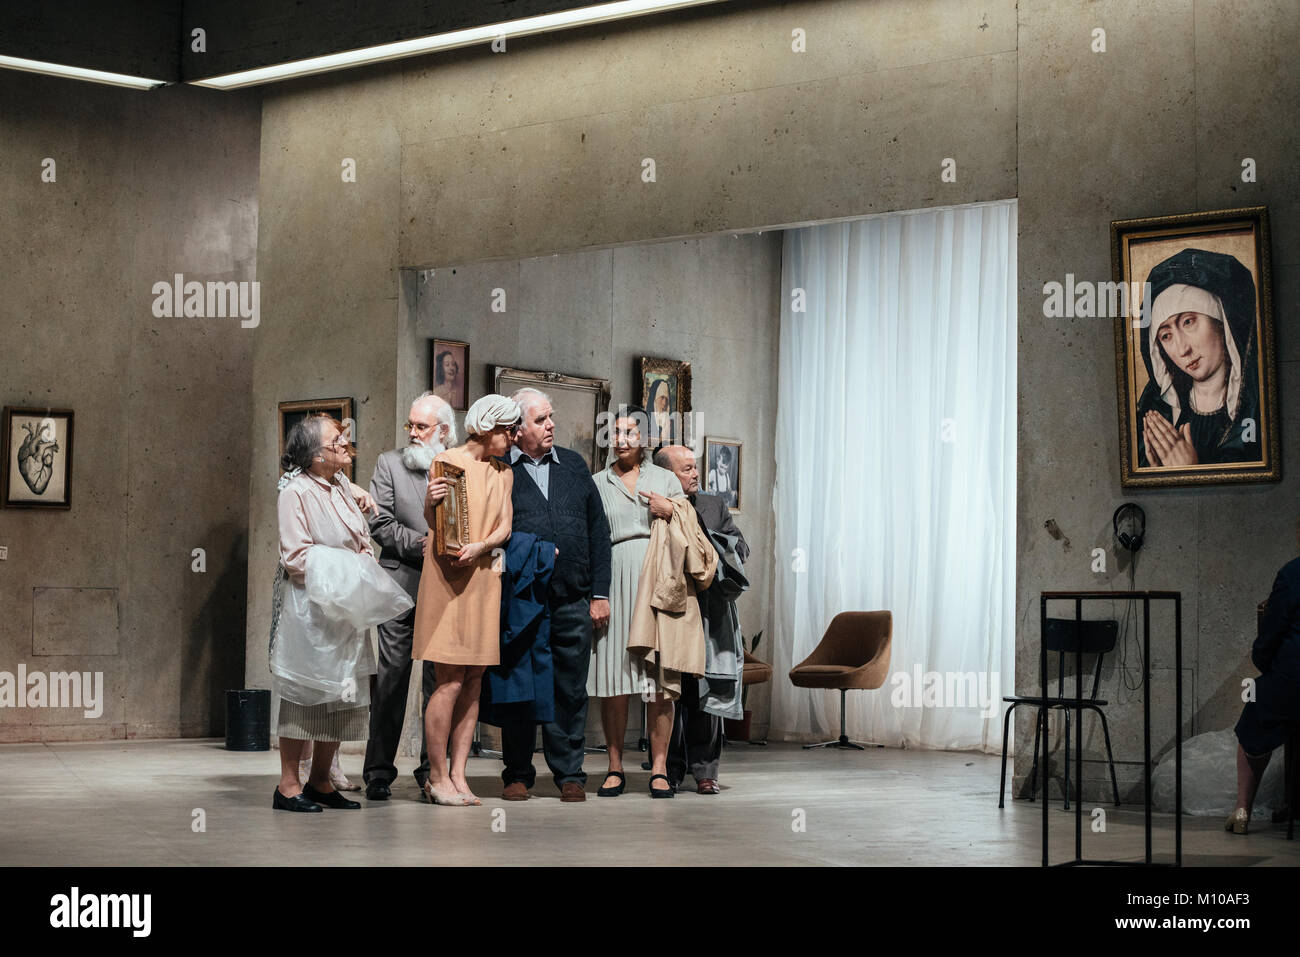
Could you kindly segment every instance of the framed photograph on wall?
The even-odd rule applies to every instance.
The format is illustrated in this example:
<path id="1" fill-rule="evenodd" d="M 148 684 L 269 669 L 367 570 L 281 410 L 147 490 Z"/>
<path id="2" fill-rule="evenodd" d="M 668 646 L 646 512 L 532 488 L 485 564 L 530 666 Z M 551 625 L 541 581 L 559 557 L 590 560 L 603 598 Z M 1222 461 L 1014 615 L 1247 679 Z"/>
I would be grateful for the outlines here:
<path id="1" fill-rule="evenodd" d="M 430 342 L 430 380 L 428 388 L 451 405 L 454 411 L 466 412 L 469 404 L 468 374 L 469 366 L 469 343 L 434 338 Z"/>
<path id="2" fill-rule="evenodd" d="M 611 394 L 609 380 L 577 377 L 558 373 L 532 371 L 493 366 L 492 391 L 508 396 L 520 388 L 529 387 L 538 389 L 551 398 L 555 427 L 555 444 L 578 452 L 593 473 L 605 467 L 605 450 L 597 446 L 597 418 L 607 412 Z"/>
<path id="3" fill-rule="evenodd" d="M 1112 277 L 1124 292 L 1125 309 L 1116 310 L 1116 348 L 1122 485 L 1126 488 L 1272 482 L 1281 480 L 1281 472 L 1268 215 L 1265 207 L 1248 208 L 1112 222 Z"/>
<path id="4" fill-rule="evenodd" d="M 0 471 L 0 480 L 3 484 L 3 508 L 36 508 L 71 509 L 73 411 L 64 409 L 3 407 L 3 443 L 5 451 L 4 467 Z"/>
<path id="5" fill-rule="evenodd" d="M 355 422 L 352 411 L 353 403 L 351 397 L 336 398 L 282 402 L 278 405 L 280 420 L 279 455 L 283 456 L 285 445 L 289 432 L 297 423 L 314 414 L 325 413 L 341 422 L 350 444 L 356 445 Z M 342 471 L 349 481 L 353 480 L 354 463 L 350 461 Z"/>
<path id="6" fill-rule="evenodd" d="M 705 436 L 703 491 L 720 495 L 725 499 L 731 512 L 735 513 L 741 511 L 741 461 L 742 441 L 735 439 Z"/>
<path id="7" fill-rule="evenodd" d="M 649 432 L 649 447 L 654 450 L 664 445 L 691 444 L 691 362 L 651 357 L 639 357 L 636 373 L 641 386 L 641 403 L 647 412 Z"/>

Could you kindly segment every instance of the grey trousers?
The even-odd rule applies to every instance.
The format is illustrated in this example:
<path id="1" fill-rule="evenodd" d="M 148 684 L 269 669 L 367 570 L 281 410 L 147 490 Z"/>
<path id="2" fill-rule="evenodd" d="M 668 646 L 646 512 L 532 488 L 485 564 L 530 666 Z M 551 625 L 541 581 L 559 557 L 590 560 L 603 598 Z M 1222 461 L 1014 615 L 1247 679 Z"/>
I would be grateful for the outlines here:
<path id="1" fill-rule="evenodd" d="M 722 718 L 700 710 L 699 681 L 692 676 L 683 676 L 682 696 L 675 702 L 674 721 L 667 754 L 667 772 L 671 783 L 676 787 L 682 783 L 688 770 L 697 783 L 705 779 L 717 780 L 723 740 Z"/>
<path id="2" fill-rule="evenodd" d="M 391 784 L 398 776 L 394 762 L 399 745 L 404 722 L 412 663 L 412 639 L 415 610 L 411 609 L 403 616 L 378 626 L 378 671 L 372 680 L 369 734 L 363 769 L 363 779 L 367 784 L 378 783 Z M 422 662 L 421 727 L 421 763 L 413 775 L 422 786 L 429 774 L 429 762 L 423 736 L 423 717 L 435 685 L 434 666 L 432 662 Z"/>

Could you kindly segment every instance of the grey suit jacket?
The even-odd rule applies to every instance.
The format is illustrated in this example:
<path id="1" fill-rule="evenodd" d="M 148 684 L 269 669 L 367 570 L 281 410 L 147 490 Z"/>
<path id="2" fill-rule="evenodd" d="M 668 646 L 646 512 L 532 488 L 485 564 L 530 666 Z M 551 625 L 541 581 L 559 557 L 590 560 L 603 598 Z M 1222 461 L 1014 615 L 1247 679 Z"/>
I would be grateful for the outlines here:
<path id="1" fill-rule="evenodd" d="M 741 561 L 746 562 L 749 556 L 749 547 L 743 535 L 735 525 L 724 497 L 718 494 L 699 491 L 694 498 L 694 506 L 706 529 L 717 531 L 736 536 L 738 540 L 736 550 Z"/>
<path id="2" fill-rule="evenodd" d="M 412 471 L 403 464 L 399 450 L 389 450 L 378 457 L 369 490 L 379 509 L 378 514 L 369 517 L 371 534 L 381 547 L 379 562 L 413 599 L 417 597 L 423 562 L 423 547 L 420 540 L 429 532 L 423 509 L 427 482 L 427 474 Z"/>

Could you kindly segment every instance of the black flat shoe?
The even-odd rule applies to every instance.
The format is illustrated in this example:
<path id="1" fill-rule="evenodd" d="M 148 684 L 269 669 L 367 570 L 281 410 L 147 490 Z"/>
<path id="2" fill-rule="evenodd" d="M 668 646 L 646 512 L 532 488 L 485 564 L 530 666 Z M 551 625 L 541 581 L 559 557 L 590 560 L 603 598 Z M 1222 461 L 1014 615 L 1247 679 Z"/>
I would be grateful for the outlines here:
<path id="1" fill-rule="evenodd" d="M 626 785 L 624 772 L 611 770 L 607 772 L 606 777 L 618 777 L 619 783 L 614 787 L 607 787 L 603 786 L 598 789 L 597 796 L 618 796 L 623 793 Z"/>
<path id="2" fill-rule="evenodd" d="M 655 774 L 650 777 L 649 787 L 652 798 L 658 799 L 675 797 L 675 791 L 669 778 L 663 774 Z M 669 787 L 665 789 L 654 789 L 653 782 L 657 779 L 661 779 L 668 783 Z"/>
<path id="3" fill-rule="evenodd" d="M 289 798 L 283 796 L 277 787 L 274 792 L 273 809 L 300 812 L 323 812 L 321 805 L 310 800 L 302 794 Z"/>
<path id="4" fill-rule="evenodd" d="M 391 789 L 388 784 L 381 782 L 374 782 L 366 785 L 365 794 L 367 799 L 373 801 L 387 801 L 391 796 Z"/>
<path id="5" fill-rule="evenodd" d="M 307 783 L 303 790 L 303 795 L 310 800 L 316 802 L 319 806 L 337 809 L 359 809 L 362 805 L 358 802 L 347 799 L 337 790 L 329 792 L 320 792 Z"/>

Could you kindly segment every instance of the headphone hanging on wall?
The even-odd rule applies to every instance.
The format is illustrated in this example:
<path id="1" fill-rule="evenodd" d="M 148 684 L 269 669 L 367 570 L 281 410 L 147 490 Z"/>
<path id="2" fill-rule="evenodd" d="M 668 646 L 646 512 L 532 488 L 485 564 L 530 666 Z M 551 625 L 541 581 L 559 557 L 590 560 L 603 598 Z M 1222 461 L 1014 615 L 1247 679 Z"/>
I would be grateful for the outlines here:
<path id="1" fill-rule="evenodd" d="M 1123 503 L 1114 512 L 1112 523 L 1115 537 L 1121 547 L 1134 553 L 1140 550 L 1143 544 L 1146 520 L 1144 510 L 1135 503 Z M 1121 531 L 1121 522 L 1125 523 L 1125 529 Z"/>

